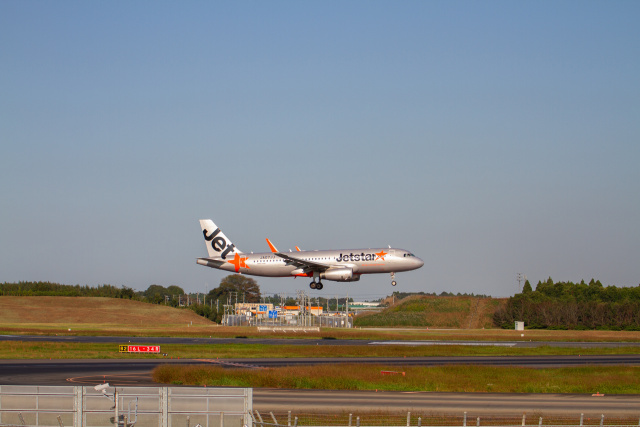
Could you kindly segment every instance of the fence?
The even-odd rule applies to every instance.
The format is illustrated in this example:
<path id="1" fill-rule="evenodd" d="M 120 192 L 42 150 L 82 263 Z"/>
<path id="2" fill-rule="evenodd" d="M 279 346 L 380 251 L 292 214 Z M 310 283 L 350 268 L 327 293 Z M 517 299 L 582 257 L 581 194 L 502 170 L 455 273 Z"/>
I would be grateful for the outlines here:
<path id="1" fill-rule="evenodd" d="M 0 386 L 0 426 L 23 426 L 56 427 L 72 426 L 81 427 L 113 427 L 116 423 L 118 427 L 187 427 L 199 425 L 203 427 L 240 427 L 251 424 L 252 389 L 221 388 L 169 387 L 118 387 L 114 389 L 106 384 L 94 387 L 68 386 L 55 387 L 43 386 Z"/>
<path id="2" fill-rule="evenodd" d="M 284 315 L 275 319 L 248 317 L 244 315 L 224 315 L 222 324 L 229 326 L 256 326 L 260 327 L 277 326 L 315 327 L 340 328 L 353 328 L 353 317 L 342 315 L 334 316 L 322 315 L 318 316 L 312 315 L 300 316 Z"/>
<path id="3" fill-rule="evenodd" d="M 344 413 L 333 413 L 329 414 L 315 413 L 307 413 L 277 412 L 261 413 L 255 409 L 252 414 L 253 427 L 300 427 L 304 426 L 325 427 L 388 427 L 392 426 L 403 427 L 479 427 L 543 427 L 558 426 L 567 427 L 571 426 L 596 427 L 633 427 L 640 426 L 640 418 L 607 417 L 603 415 L 596 417 L 591 417 L 581 414 L 572 417 L 566 416 L 554 416 L 544 417 L 532 415 L 512 416 L 474 416 L 465 412 L 459 415 L 451 415 L 399 413 L 394 414 L 374 412 L 366 412 L 362 414 Z"/>
<path id="4" fill-rule="evenodd" d="M 286 412 L 261 414 L 253 409 L 251 388 L 155 387 L 119 387 L 115 389 L 106 384 L 94 387 L 68 386 L 57 387 L 41 386 L 0 386 L 0 426 L 63 427 L 67 426 L 84 427 L 284 427 L 314 426 L 319 427 L 386 427 L 390 426 L 423 427 L 431 426 L 446 427 L 507 427 L 592 426 L 607 427 L 640 426 L 639 418 L 589 417 L 582 415 L 571 417 L 552 416 L 545 418 L 533 414 L 521 417 L 489 416 L 479 417 L 465 413 L 458 416 L 453 415 L 413 414 L 409 412 L 404 415 L 367 412 L 359 415 L 350 413 L 311 414 Z"/>

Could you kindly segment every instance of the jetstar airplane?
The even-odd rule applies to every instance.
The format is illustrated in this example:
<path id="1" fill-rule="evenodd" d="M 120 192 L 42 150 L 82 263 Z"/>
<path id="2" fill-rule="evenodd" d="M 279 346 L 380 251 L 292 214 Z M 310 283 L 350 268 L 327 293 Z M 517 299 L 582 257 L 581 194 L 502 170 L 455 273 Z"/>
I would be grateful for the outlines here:
<path id="1" fill-rule="evenodd" d="M 413 254 L 403 249 L 390 248 L 303 251 L 296 247 L 297 252 L 280 253 L 270 241 L 266 239 L 271 252 L 246 254 L 240 251 L 211 220 L 200 220 L 201 226 L 209 257 L 196 259 L 198 264 L 222 270 L 256 276 L 279 277 L 311 277 L 310 289 L 323 289 L 322 279 L 341 282 L 358 281 L 362 274 L 390 273 L 393 287 L 397 284 L 394 273 L 417 269 L 423 266 L 424 262 Z"/>

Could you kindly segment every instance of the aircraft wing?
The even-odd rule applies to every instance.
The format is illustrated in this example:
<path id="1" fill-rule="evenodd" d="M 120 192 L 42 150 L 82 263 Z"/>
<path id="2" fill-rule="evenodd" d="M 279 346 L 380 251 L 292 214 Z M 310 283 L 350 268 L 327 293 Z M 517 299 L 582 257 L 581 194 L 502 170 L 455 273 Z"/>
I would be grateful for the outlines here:
<path id="1" fill-rule="evenodd" d="M 307 260 L 303 260 L 286 254 L 278 252 L 274 252 L 274 254 L 282 258 L 286 261 L 286 265 L 294 265 L 295 267 L 303 269 L 308 272 L 314 271 L 323 272 L 332 267 L 326 264 L 316 262 Z"/>

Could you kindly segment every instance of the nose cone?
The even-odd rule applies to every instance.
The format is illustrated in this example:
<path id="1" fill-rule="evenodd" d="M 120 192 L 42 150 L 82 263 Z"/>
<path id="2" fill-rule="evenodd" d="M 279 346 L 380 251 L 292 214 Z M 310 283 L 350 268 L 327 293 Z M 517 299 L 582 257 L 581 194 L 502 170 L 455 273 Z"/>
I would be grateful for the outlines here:
<path id="1" fill-rule="evenodd" d="M 424 265 L 424 261 L 421 259 L 417 257 L 414 257 L 413 260 L 414 265 L 414 269 L 417 269 L 423 266 Z"/>

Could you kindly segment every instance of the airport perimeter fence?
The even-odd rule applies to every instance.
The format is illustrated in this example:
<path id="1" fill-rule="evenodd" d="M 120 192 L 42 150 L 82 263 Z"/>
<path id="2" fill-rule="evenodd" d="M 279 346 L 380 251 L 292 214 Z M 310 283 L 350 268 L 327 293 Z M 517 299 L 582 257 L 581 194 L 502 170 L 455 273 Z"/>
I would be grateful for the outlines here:
<path id="1" fill-rule="evenodd" d="M 375 412 L 365 412 L 361 414 L 349 413 L 295 413 L 291 411 L 283 412 L 279 411 L 264 413 L 255 410 L 252 414 L 252 420 L 254 427 L 401 427 L 529 427 L 567 427 L 572 426 L 597 427 L 635 427 L 640 426 L 640 418 L 619 417 L 589 416 L 582 414 L 575 416 L 552 416 L 544 417 L 534 414 L 518 416 L 498 416 L 476 415 L 467 412 L 457 415 L 444 415 L 433 413 L 426 413 L 418 414 L 409 412 L 392 414 Z"/>
<path id="2" fill-rule="evenodd" d="M 264 317 L 260 318 L 252 317 L 248 317 L 244 315 L 225 315 L 222 320 L 222 324 L 228 326 L 282 326 L 305 327 L 345 328 L 353 328 L 353 317 L 342 315 L 334 316 L 323 315 L 317 316 L 282 316 L 272 319 Z"/>
<path id="3" fill-rule="evenodd" d="M 0 386 L 0 426 L 67 427 L 207 427 L 241 427 L 251 425 L 252 399 L 252 388 L 158 387 L 110 387 L 106 384 L 98 387 L 70 386 Z"/>
<path id="4" fill-rule="evenodd" d="M 251 388 L 163 387 L 110 387 L 105 384 L 94 387 L 88 386 L 16 386 L 0 385 L 0 426 L 5 427 L 224 427 L 468 427 L 547 427 L 588 426 L 611 427 L 640 426 L 640 418 L 598 416 L 579 414 L 573 417 L 559 416 L 544 417 L 536 414 L 517 416 L 497 416 L 477 415 L 465 412 L 458 415 L 442 415 L 435 413 L 406 413 L 364 412 L 360 414 L 342 412 L 336 413 L 295 413 L 291 411 L 261 413 L 253 408 L 253 392 Z"/>

